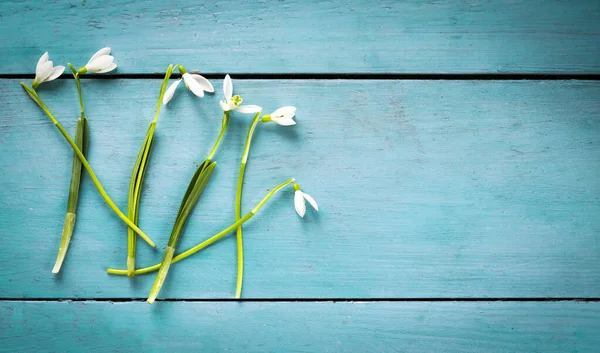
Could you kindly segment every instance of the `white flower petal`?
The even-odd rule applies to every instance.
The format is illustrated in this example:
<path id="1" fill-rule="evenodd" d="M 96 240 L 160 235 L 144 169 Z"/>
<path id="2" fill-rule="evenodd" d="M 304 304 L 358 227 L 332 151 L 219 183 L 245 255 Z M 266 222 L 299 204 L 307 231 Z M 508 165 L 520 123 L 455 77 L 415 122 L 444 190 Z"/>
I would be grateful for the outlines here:
<path id="1" fill-rule="evenodd" d="M 48 61 L 49 56 L 48 52 L 45 52 L 40 58 L 36 66 L 36 75 L 39 70 L 40 70 L 42 65 Z"/>
<path id="2" fill-rule="evenodd" d="M 304 217 L 306 210 L 305 200 L 304 199 L 303 194 L 300 190 L 296 190 L 298 191 L 295 191 L 294 200 L 294 206 L 297 213 L 302 217 Z"/>
<path id="3" fill-rule="evenodd" d="M 292 106 L 285 106 L 278 109 L 269 115 L 274 116 L 278 116 L 286 118 L 290 118 L 294 117 L 296 109 L 296 107 Z"/>
<path id="4" fill-rule="evenodd" d="M 165 93 L 163 97 L 163 104 L 166 105 L 172 98 L 176 89 L 182 80 L 183 79 L 179 79 L 171 84 Z"/>
<path id="5" fill-rule="evenodd" d="M 294 125 L 297 123 L 291 118 L 273 118 L 272 116 L 272 121 L 279 125 L 284 126 L 289 126 Z"/>
<path id="6" fill-rule="evenodd" d="M 204 92 L 201 85 L 188 73 L 184 73 L 182 77 L 183 77 L 184 81 L 187 86 L 195 95 L 199 97 L 203 97 L 204 96 Z"/>
<path id="7" fill-rule="evenodd" d="M 229 75 L 227 74 L 225 78 L 224 77 L 223 88 L 225 97 L 228 102 L 232 97 L 233 95 L 233 90 L 232 81 Z"/>
<path id="8" fill-rule="evenodd" d="M 58 66 L 54 67 L 51 73 L 44 81 L 44 82 L 51 81 L 57 78 L 64 72 L 65 68 L 65 66 Z"/>
<path id="9" fill-rule="evenodd" d="M 114 57 L 109 55 L 104 55 L 95 59 L 86 65 L 85 68 L 89 71 L 94 72 L 98 72 L 106 68 L 111 64 L 113 63 Z"/>
<path id="10" fill-rule="evenodd" d="M 308 194 L 300 191 L 305 199 L 311 204 L 314 209 L 318 211 L 318 206 L 315 200 Z"/>
<path id="11" fill-rule="evenodd" d="M 235 108 L 233 109 L 235 110 L 242 113 L 256 113 L 261 111 L 262 109 L 262 107 L 255 105 L 243 105 Z"/>
<path id="12" fill-rule="evenodd" d="M 106 73 L 111 71 L 117 68 L 117 64 L 114 63 L 114 62 L 110 64 L 110 65 L 103 69 L 97 72 L 98 73 Z"/>
<path id="13" fill-rule="evenodd" d="M 194 80 L 198 82 L 204 91 L 209 92 L 214 92 L 214 88 L 210 82 L 205 78 L 202 76 L 198 74 L 190 74 L 190 75 Z"/>
<path id="14" fill-rule="evenodd" d="M 222 100 L 219 102 L 221 107 L 224 111 L 230 111 L 231 109 L 231 107 L 226 101 Z"/>
<path id="15" fill-rule="evenodd" d="M 52 73 L 53 71 L 53 65 L 52 61 L 48 61 L 44 63 L 43 63 L 38 71 L 36 71 L 36 76 L 35 81 L 39 82 L 40 83 L 44 82 Z"/>
<path id="16" fill-rule="evenodd" d="M 96 52 L 90 59 L 87 64 L 89 64 L 96 59 L 101 56 L 106 55 L 110 55 L 110 53 L 111 49 L 108 47 L 104 47 Z"/>

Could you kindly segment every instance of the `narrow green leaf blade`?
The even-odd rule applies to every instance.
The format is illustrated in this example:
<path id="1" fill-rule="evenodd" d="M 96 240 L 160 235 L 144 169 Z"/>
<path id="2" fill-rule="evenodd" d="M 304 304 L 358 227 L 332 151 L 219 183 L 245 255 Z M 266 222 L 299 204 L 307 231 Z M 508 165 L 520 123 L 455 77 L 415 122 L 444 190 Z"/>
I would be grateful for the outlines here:
<path id="1" fill-rule="evenodd" d="M 83 173 L 82 163 L 74 153 L 72 165 L 72 172 L 69 192 L 67 212 L 76 214 L 76 210 L 78 201 L 79 191 Z M 87 124 L 87 118 L 84 116 L 78 119 L 75 137 L 75 143 L 85 156 L 87 152 L 88 131 Z"/>
<path id="2" fill-rule="evenodd" d="M 149 127 L 146 135 L 139 152 L 133 169 L 128 192 L 128 218 L 137 225 L 139 218 L 139 209 L 142 185 L 146 170 L 148 165 L 147 161 L 150 155 L 156 123 L 152 122 Z M 135 257 L 137 240 L 137 236 L 133 230 L 129 227 L 127 232 L 128 236 L 128 252 L 127 261 L 128 275 L 132 278 L 135 265 Z"/>
<path id="3" fill-rule="evenodd" d="M 190 214 L 203 192 L 211 177 L 215 167 L 216 167 L 216 162 L 212 162 L 202 169 L 200 173 L 196 179 L 191 191 L 186 194 L 187 198 L 180 208 L 180 210 L 177 217 L 168 243 L 168 246 L 175 248 L 176 245 L 181 232 Z"/>

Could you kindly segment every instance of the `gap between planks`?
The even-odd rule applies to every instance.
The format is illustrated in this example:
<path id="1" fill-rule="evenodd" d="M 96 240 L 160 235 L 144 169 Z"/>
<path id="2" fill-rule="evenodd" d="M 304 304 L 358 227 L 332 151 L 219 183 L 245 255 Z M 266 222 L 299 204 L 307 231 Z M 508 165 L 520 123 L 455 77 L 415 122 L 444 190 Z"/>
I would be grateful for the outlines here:
<path id="1" fill-rule="evenodd" d="M 274 80 L 278 79 L 287 80 L 337 80 L 341 79 L 348 80 L 463 80 L 468 81 L 479 80 L 477 81 L 494 80 L 600 80 L 600 74 L 505 74 L 501 73 L 495 74 L 480 73 L 466 74 L 417 74 L 388 74 L 366 73 L 332 73 L 322 74 L 316 73 L 237 73 L 231 75 L 238 79 L 255 79 Z M 164 78 L 164 73 L 156 72 L 157 73 L 139 74 L 134 73 L 126 74 L 98 75 L 84 75 L 80 77 L 83 79 L 100 79 L 104 80 L 117 79 L 160 79 Z M 0 74 L 0 79 L 34 79 L 36 75 L 28 73 L 18 73 L 14 74 Z M 208 79 L 218 79 L 224 77 L 227 73 L 202 73 L 202 75 Z M 71 79 L 70 75 L 64 74 L 58 79 Z M 179 78 L 181 74 L 173 74 L 171 78 Z"/>
<path id="2" fill-rule="evenodd" d="M 533 297 L 531 298 L 244 298 L 240 299 L 228 298 L 207 298 L 203 299 L 199 298 L 174 298 L 156 299 L 156 301 L 167 302 L 265 302 L 288 303 L 303 302 L 320 303 L 327 302 L 331 303 L 376 302 L 600 302 L 600 298 L 568 297 Z M 0 301 L 15 302 L 145 302 L 147 298 L 142 298 L 0 298 Z"/>

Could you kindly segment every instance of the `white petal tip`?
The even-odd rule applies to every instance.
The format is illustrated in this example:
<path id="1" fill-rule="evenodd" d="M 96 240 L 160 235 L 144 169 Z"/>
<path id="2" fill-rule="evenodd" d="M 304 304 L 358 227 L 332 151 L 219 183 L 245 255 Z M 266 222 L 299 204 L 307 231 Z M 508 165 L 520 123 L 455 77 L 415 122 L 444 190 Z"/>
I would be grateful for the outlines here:
<path id="1" fill-rule="evenodd" d="M 90 59 L 87 64 L 89 65 L 91 63 L 96 59 L 101 56 L 108 55 L 110 55 L 111 48 L 109 47 L 105 47 L 99 50 L 95 53 L 93 55 Z"/>
<path id="2" fill-rule="evenodd" d="M 61 76 L 65 69 L 65 67 L 63 66 L 57 66 L 53 68 L 51 73 L 44 81 L 46 82 L 51 81 Z"/>
<path id="3" fill-rule="evenodd" d="M 214 92 L 214 88 L 212 85 L 209 80 L 208 80 L 204 77 L 198 74 L 191 74 L 190 76 L 199 84 L 203 91 L 209 92 L 212 93 Z"/>
<path id="4" fill-rule="evenodd" d="M 263 109 L 259 106 L 253 105 L 241 105 L 243 106 L 238 106 L 235 110 L 241 113 L 251 114 L 252 113 L 257 113 L 261 111 Z"/>
<path id="5" fill-rule="evenodd" d="M 271 121 L 273 121 L 277 124 L 281 126 L 291 126 L 296 124 L 296 122 L 294 120 L 290 119 L 274 119 Z"/>
<path id="6" fill-rule="evenodd" d="M 317 211 L 318 211 L 318 205 L 316 201 L 308 194 L 307 193 L 301 192 L 304 199 L 308 201 L 313 208 Z"/>
<path id="7" fill-rule="evenodd" d="M 227 74 L 224 79 L 223 84 L 223 88 L 224 96 L 226 100 L 230 100 L 232 98 L 233 92 L 233 88 L 231 79 L 229 75 Z"/>
<path id="8" fill-rule="evenodd" d="M 304 217 L 306 211 L 306 207 L 304 198 L 302 193 L 300 190 L 296 190 L 298 191 L 295 191 L 294 200 L 294 206 L 296 211 L 300 217 Z"/>
<path id="9" fill-rule="evenodd" d="M 118 66 L 114 63 L 111 64 L 105 68 L 97 72 L 100 73 L 106 73 L 115 70 L 117 67 Z"/>
<path id="10" fill-rule="evenodd" d="M 176 89 L 181 81 L 181 79 L 179 79 L 171 84 L 165 93 L 163 97 L 163 104 L 166 105 L 172 98 Z"/>

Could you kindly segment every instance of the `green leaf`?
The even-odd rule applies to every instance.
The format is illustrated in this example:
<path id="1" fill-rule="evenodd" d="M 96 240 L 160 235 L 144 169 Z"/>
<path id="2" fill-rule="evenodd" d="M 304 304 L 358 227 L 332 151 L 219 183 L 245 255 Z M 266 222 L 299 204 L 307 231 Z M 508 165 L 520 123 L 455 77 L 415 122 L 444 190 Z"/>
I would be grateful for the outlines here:
<path id="1" fill-rule="evenodd" d="M 197 180 L 201 174 L 204 169 L 210 164 L 210 160 L 205 160 L 205 161 L 201 163 L 198 167 L 187 188 L 184 196 L 180 205 L 180 207 L 178 211 L 178 217 L 180 213 L 181 213 L 182 209 L 186 203 L 189 196 L 196 183 Z"/>
<path id="2" fill-rule="evenodd" d="M 198 169 L 189 186 L 179 211 L 168 243 L 168 246 L 175 248 L 176 245 L 181 232 L 190 214 L 203 192 L 211 177 L 215 167 L 216 167 L 216 162 L 208 163 L 207 159 Z"/>
<path id="3" fill-rule="evenodd" d="M 156 123 L 152 122 L 149 127 L 146 135 L 139 152 L 131 176 L 128 194 L 128 218 L 137 225 L 139 216 L 139 208 L 143 181 L 147 167 L 150 153 L 151 150 Z M 133 270 L 137 237 L 133 229 L 128 228 L 128 263 L 131 277 L 133 274 Z"/>
<path id="4" fill-rule="evenodd" d="M 70 184 L 66 217 L 65 218 L 59 251 L 53 271 L 54 274 L 59 272 L 65 257 L 71 239 L 75 224 L 78 199 L 83 172 L 82 164 L 77 155 L 74 153 L 72 165 L 72 174 Z M 87 153 L 88 143 L 88 126 L 86 117 L 84 116 L 78 119 L 75 137 L 75 143 L 85 157 Z"/>
<path id="5" fill-rule="evenodd" d="M 147 168 L 150 154 L 154 139 L 153 138 L 156 125 L 153 121 L 150 125 L 145 139 L 138 155 L 132 176 L 132 180 L 130 182 L 130 193 L 132 193 L 134 204 L 135 202 L 134 215 L 135 219 L 133 219 L 137 224 L 138 218 L 139 203 L 141 195 L 141 191 L 143 182 Z M 132 185 L 134 190 L 131 190 Z"/>
<path id="6" fill-rule="evenodd" d="M 67 212 L 76 214 L 79 193 L 83 172 L 82 164 L 79 158 L 74 153 L 72 165 L 72 173 L 69 192 Z M 85 157 L 86 156 L 88 147 L 88 125 L 87 118 L 84 116 L 78 119 L 75 137 L 75 143 Z"/>

